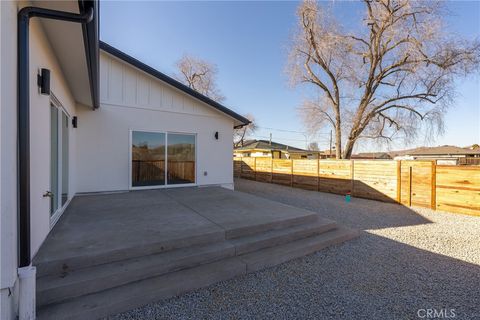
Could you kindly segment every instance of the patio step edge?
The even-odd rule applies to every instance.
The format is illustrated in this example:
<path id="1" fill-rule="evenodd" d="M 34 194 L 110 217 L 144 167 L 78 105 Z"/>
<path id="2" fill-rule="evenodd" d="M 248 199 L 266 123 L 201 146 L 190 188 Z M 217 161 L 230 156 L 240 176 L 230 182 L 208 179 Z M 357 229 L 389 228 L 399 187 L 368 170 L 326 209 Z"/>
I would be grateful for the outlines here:
<path id="1" fill-rule="evenodd" d="M 105 290 L 134 282 L 209 263 L 230 257 L 235 256 L 235 249 L 233 245 L 225 242 L 211 244 L 206 246 L 197 246 L 179 249 L 156 254 L 139 257 L 95 266 L 78 270 L 59 276 L 58 275 L 41 277 L 37 279 L 37 305 L 42 306 L 63 301 L 72 298 Z"/>
<path id="2" fill-rule="evenodd" d="M 274 230 L 289 228 L 295 226 L 303 224 L 311 223 L 315 222 L 318 218 L 318 213 L 310 212 L 304 215 L 269 222 L 265 223 L 258 223 L 254 225 L 251 225 L 233 228 L 227 228 L 225 231 L 225 238 L 230 240 L 243 237 L 252 236 L 266 232 Z"/>
<path id="3" fill-rule="evenodd" d="M 157 277 L 139 281 L 122 286 L 68 300 L 58 304 L 48 305 L 37 310 L 37 320 L 50 319 L 74 320 L 95 319 L 121 312 L 153 302 L 178 295 L 185 292 L 205 287 L 220 281 L 227 280 L 246 273 L 246 268 L 245 264 L 237 258 L 229 258 L 223 260 L 168 274 Z"/>
<path id="4" fill-rule="evenodd" d="M 336 245 L 355 238 L 359 236 L 359 231 L 342 226 L 324 233 L 298 240 L 282 245 L 264 249 L 238 256 L 242 261 L 246 263 L 247 268 L 247 272 L 253 272 L 280 264 L 290 260 L 308 255 L 332 245 Z"/>
<path id="5" fill-rule="evenodd" d="M 280 229 L 275 229 L 265 232 L 253 235 L 227 240 L 227 241 L 235 246 L 235 251 L 236 255 L 240 255 L 256 251 L 263 249 L 281 245 L 287 243 L 297 240 L 320 234 L 331 230 L 337 228 L 337 222 L 317 216 L 317 220 L 315 221 Z"/>
<path id="6" fill-rule="evenodd" d="M 148 255 L 166 253 L 174 250 L 186 248 L 198 245 L 207 245 L 225 241 L 225 232 L 221 230 L 193 236 L 175 239 L 169 242 L 148 243 L 148 245 L 127 247 L 115 250 L 89 255 L 74 256 L 58 259 L 54 259 L 47 261 L 32 261 L 37 269 L 37 277 L 56 275 L 62 275 L 66 272 L 70 272 L 105 264 L 131 259 Z"/>
<path id="7" fill-rule="evenodd" d="M 38 320 L 49 319 L 67 320 L 95 319 L 122 312 L 154 302 L 204 287 L 248 273 L 253 272 L 280 264 L 290 260 L 308 255 L 332 245 L 339 244 L 358 236 L 360 232 L 348 228 L 340 227 L 324 233 L 276 246 L 198 266 L 131 283 L 103 291 L 82 296 L 54 304 L 50 304 L 38 309 L 37 316 Z"/>
<path id="8" fill-rule="evenodd" d="M 318 217 L 318 220 L 314 223 L 303 224 L 284 229 L 279 229 L 255 235 L 202 246 L 202 245 L 169 251 L 162 253 L 133 258 L 76 270 L 59 275 L 54 275 L 39 277 L 37 281 L 37 304 L 41 306 L 108 289 L 141 280 L 219 260 L 224 258 L 247 253 L 283 244 L 325 232 L 336 228 L 336 222 Z"/>

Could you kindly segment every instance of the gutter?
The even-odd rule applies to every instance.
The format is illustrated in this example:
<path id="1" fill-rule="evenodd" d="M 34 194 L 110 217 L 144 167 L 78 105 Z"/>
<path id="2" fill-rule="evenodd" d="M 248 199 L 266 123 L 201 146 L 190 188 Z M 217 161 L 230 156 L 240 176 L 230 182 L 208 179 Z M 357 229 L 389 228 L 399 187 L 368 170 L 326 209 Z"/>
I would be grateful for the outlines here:
<path id="1" fill-rule="evenodd" d="M 86 23 L 82 23 L 82 30 L 85 47 L 85 53 L 88 71 L 90 88 L 91 88 L 91 97 L 93 110 L 98 109 L 100 104 L 99 81 L 99 23 L 98 19 L 99 15 L 99 2 L 84 0 L 78 0 L 79 10 L 80 14 L 85 14 L 93 10 L 93 19 Z"/>
<path id="2" fill-rule="evenodd" d="M 24 7 L 18 13 L 18 71 L 18 146 L 18 178 L 19 182 L 18 189 L 18 248 L 19 252 L 18 257 L 19 268 L 29 266 L 31 262 L 30 241 L 30 96 L 29 83 L 30 85 L 29 64 L 29 24 L 30 18 L 36 17 L 50 19 L 86 24 L 90 23 L 94 18 L 95 12 L 92 7 L 86 12 L 79 14 L 35 7 Z"/>

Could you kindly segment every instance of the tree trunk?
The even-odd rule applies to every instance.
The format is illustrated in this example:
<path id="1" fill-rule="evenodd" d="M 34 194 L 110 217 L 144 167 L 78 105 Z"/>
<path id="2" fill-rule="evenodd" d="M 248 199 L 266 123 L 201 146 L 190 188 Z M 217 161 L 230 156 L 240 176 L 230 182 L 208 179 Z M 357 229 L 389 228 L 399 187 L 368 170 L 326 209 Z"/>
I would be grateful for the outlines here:
<path id="1" fill-rule="evenodd" d="M 335 145 L 336 159 L 341 159 L 342 157 L 342 152 L 341 133 L 341 122 L 340 117 L 338 114 L 336 118 L 335 131 Z"/>
<path id="2" fill-rule="evenodd" d="M 344 160 L 345 159 L 350 159 L 353 151 L 353 149 L 356 139 L 352 140 L 353 139 L 348 139 L 346 143 L 343 155 Z"/>

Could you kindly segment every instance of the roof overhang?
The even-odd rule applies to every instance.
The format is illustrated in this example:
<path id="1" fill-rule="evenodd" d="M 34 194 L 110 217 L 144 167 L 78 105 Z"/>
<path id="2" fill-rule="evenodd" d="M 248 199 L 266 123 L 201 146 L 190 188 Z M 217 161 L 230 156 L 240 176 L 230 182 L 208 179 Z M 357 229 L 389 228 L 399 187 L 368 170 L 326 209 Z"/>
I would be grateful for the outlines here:
<path id="1" fill-rule="evenodd" d="M 100 41 L 100 49 L 109 54 L 129 64 L 154 77 L 199 100 L 220 112 L 230 117 L 234 120 L 234 128 L 239 128 L 249 124 L 250 122 L 248 119 L 240 115 L 228 108 L 200 93 L 161 72 L 149 66 L 116 48 L 104 42 Z"/>
<path id="2" fill-rule="evenodd" d="M 96 109 L 99 105 L 99 47 L 98 42 L 99 38 L 98 25 L 98 2 L 89 0 L 71 0 L 67 1 L 34 1 L 35 6 L 56 10 L 77 13 L 86 13 L 93 7 L 94 15 L 92 21 L 87 24 L 81 24 L 49 19 L 41 19 L 44 30 L 74 99 L 77 103 Z"/>

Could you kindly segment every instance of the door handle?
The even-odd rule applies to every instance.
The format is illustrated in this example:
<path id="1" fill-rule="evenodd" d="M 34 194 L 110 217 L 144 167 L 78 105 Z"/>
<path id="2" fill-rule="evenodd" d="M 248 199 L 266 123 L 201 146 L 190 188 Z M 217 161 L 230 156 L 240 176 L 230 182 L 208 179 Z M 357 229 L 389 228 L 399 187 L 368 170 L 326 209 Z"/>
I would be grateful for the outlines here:
<path id="1" fill-rule="evenodd" d="M 49 197 L 51 198 L 55 195 L 50 191 L 46 191 L 43 195 L 44 199 L 45 197 Z"/>

